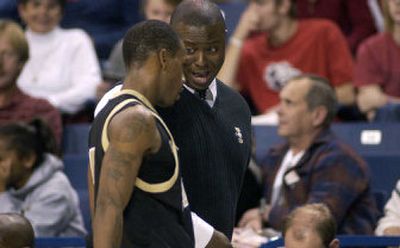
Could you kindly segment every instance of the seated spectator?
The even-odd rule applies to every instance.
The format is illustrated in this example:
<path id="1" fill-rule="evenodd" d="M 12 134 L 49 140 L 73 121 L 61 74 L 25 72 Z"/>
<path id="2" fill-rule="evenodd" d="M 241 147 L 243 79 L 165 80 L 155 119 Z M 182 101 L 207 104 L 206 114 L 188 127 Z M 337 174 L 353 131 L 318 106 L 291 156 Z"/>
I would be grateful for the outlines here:
<path id="1" fill-rule="evenodd" d="M 91 41 L 88 35 L 81 30 L 75 29 L 67 30 L 63 29 L 58 26 L 62 17 L 65 0 L 18 0 L 18 7 L 21 17 L 27 26 L 26 36 L 30 47 L 30 56 L 18 79 L 18 84 L 21 89 L 28 94 L 37 97 L 41 97 L 46 99 L 63 113 L 74 114 L 83 109 L 87 102 L 95 99 L 95 95 L 96 87 L 101 80 L 100 70 L 96 55 Z"/>
<path id="2" fill-rule="evenodd" d="M 307 204 L 297 208 L 288 215 L 285 220 L 283 230 L 283 235 L 285 244 L 285 248 L 338 248 L 340 244 L 339 240 L 335 238 L 336 234 L 336 222 L 329 209 L 323 204 L 313 203 L 315 204 Z"/>
<path id="3" fill-rule="evenodd" d="M 13 213 L 2 213 L 0 216 L 0 248 L 34 248 L 34 233 L 33 228 L 29 221 L 23 216 L 19 214 Z"/>
<path id="4" fill-rule="evenodd" d="M 122 38 L 114 47 L 108 60 L 105 64 L 104 73 L 103 71 L 104 82 L 98 85 L 97 89 L 96 94 L 97 99 L 100 100 L 103 95 L 117 82 L 122 80 L 125 76 L 126 72 L 125 65 L 123 60 L 122 51 Z M 141 0 L 142 11 L 146 20 L 158 20 L 163 21 L 169 23 L 172 13 L 175 8 L 182 0 Z"/>
<path id="5" fill-rule="evenodd" d="M 106 60 L 108 57 L 112 48 L 124 35 L 130 27 L 141 19 L 139 13 L 139 1 L 137 0 L 84 0 L 67 0 L 64 15 L 61 26 L 67 28 L 80 28 L 86 31 L 92 37 L 98 57 L 102 60 Z"/>
<path id="6" fill-rule="evenodd" d="M 228 84 L 241 90 L 242 94 L 249 96 L 258 113 L 274 113 L 279 102 L 279 92 L 287 80 L 301 73 L 312 73 L 326 77 L 333 83 L 340 104 L 349 105 L 354 103 L 354 94 L 352 84 L 353 64 L 352 57 L 344 36 L 335 24 L 328 20 L 315 19 L 299 20 L 293 15 L 295 7 L 291 0 L 252 0 L 242 16 L 229 42 L 225 62 L 217 78 Z M 258 32 L 251 35 L 254 31 Z"/>
<path id="7" fill-rule="evenodd" d="M 29 48 L 22 29 L 15 23 L 11 21 L 0 21 L 0 103 L 0 125 L 17 121 L 30 121 L 34 118 L 42 118 L 51 128 L 59 144 L 61 144 L 62 130 L 61 117 L 59 112 L 46 100 L 29 96 L 22 92 L 18 87 L 16 81 L 23 67 L 29 56 Z"/>
<path id="8" fill-rule="evenodd" d="M 392 193 L 391 197 L 387 203 L 386 204 L 384 210 L 384 215 L 379 221 L 377 227 L 375 231 L 376 235 L 393 235 L 400 236 L 400 179 L 397 183 L 395 188 Z"/>
<path id="9" fill-rule="evenodd" d="M 378 212 L 374 198 L 370 190 L 370 180 L 368 166 L 361 157 L 357 155 L 355 151 L 338 139 L 330 129 L 330 124 L 335 115 L 336 105 L 336 97 L 328 81 L 317 76 L 309 75 L 301 75 L 290 80 L 280 93 L 278 134 L 286 139 L 286 142 L 269 150 L 266 156 L 260 163 L 264 172 L 264 195 L 266 204 L 261 209 L 262 215 L 258 208 L 248 210 L 239 221 L 239 227 L 251 226 L 257 230 L 261 229 L 262 222 L 268 227 L 278 230 L 282 228 L 284 217 L 297 207 L 308 203 L 323 203 L 327 205 L 338 224 L 338 234 L 372 234 L 374 230 Z"/>
<path id="10" fill-rule="evenodd" d="M 384 0 L 383 7 L 385 19 L 385 32 L 373 36 L 360 45 L 357 55 L 355 70 L 354 83 L 358 88 L 357 104 L 362 112 L 367 113 L 369 120 L 400 121 L 400 33 L 400 2 L 395 0 Z"/>
<path id="11" fill-rule="evenodd" d="M 22 213 L 31 223 L 37 237 L 48 236 L 83 236 L 86 234 L 81 213 L 79 207 L 79 201 L 78 196 L 66 176 L 62 171 L 63 167 L 63 163 L 59 158 L 52 154 L 54 151 L 54 139 L 46 126 L 39 120 L 35 120 L 28 124 L 17 123 L 0 126 L 0 213 Z"/>
<path id="12" fill-rule="evenodd" d="M 340 28 L 343 34 L 346 36 L 347 42 L 354 54 L 358 45 L 366 38 L 376 32 L 374 21 L 367 2 L 369 0 L 312 0 L 314 1 L 306 0 L 295 0 L 297 15 L 299 19 L 308 18 L 324 18 L 329 19 L 337 24 Z"/>

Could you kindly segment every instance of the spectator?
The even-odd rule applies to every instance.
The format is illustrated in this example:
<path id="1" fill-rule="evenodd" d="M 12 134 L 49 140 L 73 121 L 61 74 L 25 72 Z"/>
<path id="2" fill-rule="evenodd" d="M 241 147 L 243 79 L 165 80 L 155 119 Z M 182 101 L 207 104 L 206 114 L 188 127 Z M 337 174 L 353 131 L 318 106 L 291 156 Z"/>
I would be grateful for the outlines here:
<path id="1" fill-rule="evenodd" d="M 323 203 L 328 206 L 338 224 L 338 233 L 343 234 L 372 234 L 375 227 L 378 211 L 375 204 L 375 200 L 370 190 L 370 183 L 368 167 L 364 161 L 349 146 L 338 140 L 329 127 L 331 122 L 335 115 L 336 105 L 336 100 L 334 92 L 327 81 L 320 77 L 309 75 L 301 75 L 289 81 L 280 93 L 281 102 L 278 109 L 279 122 L 278 129 L 278 134 L 287 140 L 284 144 L 272 148 L 260 163 L 264 171 L 264 194 L 267 205 L 262 207 L 262 218 L 258 209 L 247 210 L 239 223 L 239 227 L 250 226 L 257 230 L 261 228 L 261 220 L 269 227 L 280 230 L 285 216 L 298 206 L 310 203 Z"/>
<path id="2" fill-rule="evenodd" d="M 325 204 L 313 203 L 315 204 L 307 204 L 297 208 L 286 217 L 283 229 L 283 235 L 286 248 L 329 248 L 338 248 L 340 243 L 338 239 L 335 238 L 336 234 L 336 223 L 334 218 Z"/>
<path id="3" fill-rule="evenodd" d="M 96 93 L 96 96 L 98 100 L 113 86 L 113 84 L 123 79 L 126 73 L 125 65 L 123 60 L 122 51 L 122 40 L 120 40 L 114 47 L 108 60 L 106 64 L 103 72 L 104 82 L 98 85 Z M 141 0 L 142 8 L 144 16 L 146 20 L 158 20 L 163 21 L 169 23 L 172 13 L 175 8 L 181 0 Z"/>
<path id="4" fill-rule="evenodd" d="M 29 221 L 23 216 L 19 214 L 11 213 L 4 213 L 0 215 L 0 248 L 34 248 L 34 233 L 33 228 Z"/>
<path id="5" fill-rule="evenodd" d="M 87 34 L 78 29 L 68 30 L 63 29 L 58 26 L 62 16 L 62 12 L 65 4 L 65 0 L 19 0 L 18 5 L 19 12 L 23 20 L 27 26 L 26 36 L 30 47 L 30 57 L 25 66 L 18 80 L 18 84 L 26 93 L 36 97 L 42 97 L 46 99 L 63 113 L 74 114 L 83 109 L 86 102 L 94 99 L 96 87 L 101 80 L 100 70 L 93 46 Z"/>
<path id="6" fill-rule="evenodd" d="M 384 211 L 385 212 L 383 217 L 379 220 L 378 225 L 375 231 L 376 235 L 393 235 L 400 236 L 400 179 L 397 183 L 395 188 L 392 193 L 391 197 L 385 206 Z"/>
<path id="7" fill-rule="evenodd" d="M 139 14 L 139 1 L 135 0 L 121 0 L 117 1 L 111 0 L 96 0 L 95 2 L 92 0 L 66 0 L 66 4 L 64 12 L 64 16 L 61 22 L 61 26 L 68 29 L 73 28 L 79 28 L 85 30 L 92 37 L 98 57 L 102 61 L 107 59 L 112 48 L 118 40 L 122 38 L 129 27 L 140 20 L 141 18 Z M 18 13 L 16 0 L 0 0 L 0 18 L 8 18 L 20 22 L 20 19 Z"/>
<path id="8" fill-rule="evenodd" d="M 297 20 L 294 15 L 294 6 L 291 0 L 262 0 L 258 1 L 252 0 L 243 14 L 235 31 L 230 40 L 224 65 L 219 75 L 220 79 L 232 86 L 239 88 L 243 94 L 250 97 L 258 113 L 267 113 L 274 112 L 279 101 L 278 93 L 288 79 L 303 72 L 317 74 L 328 78 L 335 87 L 339 102 L 345 105 L 354 104 L 354 96 L 352 84 L 353 61 L 344 37 L 338 28 L 331 22 L 327 20 Z M 250 35 L 252 31 L 259 31 L 255 35 Z"/>
<path id="9" fill-rule="evenodd" d="M 163 21 L 169 24 L 171 16 L 175 8 L 182 0 L 141 0 L 142 8 L 143 13 L 146 19 L 151 20 L 158 20 Z"/>
<path id="10" fill-rule="evenodd" d="M 123 61 L 122 52 L 122 40 L 120 40 L 114 47 L 108 60 L 105 66 L 103 76 L 105 81 L 97 87 L 96 95 L 98 100 L 110 89 L 113 84 L 123 79 L 126 73 L 125 65 Z M 172 13 L 175 8 L 181 0 L 141 0 L 141 4 L 142 12 L 146 20 L 158 20 L 163 21 L 169 23 Z"/>
<path id="11" fill-rule="evenodd" d="M 11 21 L 0 21 L 0 52 L 1 56 L 0 61 L 0 124 L 4 124 L 17 121 L 29 121 L 36 117 L 41 118 L 50 126 L 59 144 L 61 144 L 62 130 L 61 117 L 59 112 L 46 100 L 29 96 L 22 92 L 17 85 L 16 80 L 29 56 L 29 50 L 27 41 L 21 28 L 15 23 Z"/>
<path id="12" fill-rule="evenodd" d="M 6 213 L 10 212 L 19 213 L 23 213 L 27 219 L 31 222 L 36 236 L 84 236 L 86 232 L 84 228 L 77 194 L 62 171 L 63 165 L 61 160 L 53 154 L 54 150 L 54 139 L 45 124 L 37 119 L 28 124 L 21 124 L 17 123 L 5 125 L 0 128 L 0 213 Z"/>
<path id="13" fill-rule="evenodd" d="M 112 48 L 124 35 L 127 30 L 135 23 L 141 19 L 139 13 L 139 0 L 95 0 L 67 0 L 64 17 L 60 26 L 67 28 L 80 28 L 88 32 L 93 39 L 98 57 L 102 60 L 106 60 L 107 59 Z"/>
<path id="14" fill-rule="evenodd" d="M 340 28 L 346 37 L 348 45 L 354 54 L 358 45 L 366 38 L 376 32 L 374 21 L 367 2 L 369 0 L 315 0 L 311 1 L 307 0 L 295 0 L 296 4 L 297 16 L 300 18 L 326 18 L 336 23 Z"/>
<path id="15" fill-rule="evenodd" d="M 383 7 L 385 19 L 385 32 L 373 36 L 366 40 L 360 47 L 357 54 L 354 83 L 358 88 L 357 103 L 361 111 L 367 114 L 369 120 L 390 120 L 400 121 L 400 52 L 400 2 L 395 0 L 384 0 Z"/>

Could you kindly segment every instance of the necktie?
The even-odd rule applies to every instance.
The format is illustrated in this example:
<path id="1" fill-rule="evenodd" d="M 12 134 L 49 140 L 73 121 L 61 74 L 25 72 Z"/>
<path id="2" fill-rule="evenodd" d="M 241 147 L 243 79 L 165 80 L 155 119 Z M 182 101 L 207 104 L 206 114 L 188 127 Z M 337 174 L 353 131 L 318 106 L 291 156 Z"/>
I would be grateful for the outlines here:
<path id="1" fill-rule="evenodd" d="M 198 90 L 196 90 L 197 94 L 201 100 L 206 100 L 206 95 L 208 88 L 200 90 L 196 89 Z"/>

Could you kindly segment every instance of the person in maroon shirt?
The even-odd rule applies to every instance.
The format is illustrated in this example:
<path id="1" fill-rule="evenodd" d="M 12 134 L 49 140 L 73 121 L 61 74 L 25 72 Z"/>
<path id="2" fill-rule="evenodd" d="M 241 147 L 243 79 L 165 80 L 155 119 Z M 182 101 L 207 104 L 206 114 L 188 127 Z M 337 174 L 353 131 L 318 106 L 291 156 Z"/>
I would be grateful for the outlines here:
<path id="1" fill-rule="evenodd" d="M 373 18 L 368 6 L 367 0 L 294 0 L 296 4 L 297 16 L 299 18 L 324 18 L 329 19 L 334 22 L 339 26 L 346 37 L 349 45 L 353 53 L 355 53 L 358 46 L 364 39 L 376 32 L 376 30 Z"/>
<path id="2" fill-rule="evenodd" d="M 60 113 L 46 100 L 32 97 L 27 95 L 16 86 L 16 81 L 23 67 L 29 56 L 29 48 L 22 29 L 15 23 L 11 21 L 0 21 L 0 125 L 17 121 L 30 121 L 34 118 L 41 118 L 50 126 L 56 137 L 58 144 L 61 144 L 62 126 Z"/>
<path id="3" fill-rule="evenodd" d="M 361 44 L 358 50 L 357 55 L 354 77 L 354 83 L 358 90 L 357 103 L 361 111 L 367 114 L 369 120 L 390 121 L 400 121 L 400 24 L 400 1 L 396 0 L 382 0 L 385 19 L 385 32 L 374 35 Z"/>

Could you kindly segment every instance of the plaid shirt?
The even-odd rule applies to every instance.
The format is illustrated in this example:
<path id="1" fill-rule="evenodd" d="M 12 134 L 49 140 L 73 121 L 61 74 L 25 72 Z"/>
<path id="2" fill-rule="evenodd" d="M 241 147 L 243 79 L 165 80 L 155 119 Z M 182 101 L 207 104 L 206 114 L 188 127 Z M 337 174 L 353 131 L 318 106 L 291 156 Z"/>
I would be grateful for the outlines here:
<path id="1" fill-rule="evenodd" d="M 363 159 L 354 152 L 349 146 L 338 140 L 334 134 L 328 129 L 321 132 L 314 141 L 297 164 L 297 165 L 285 172 L 283 183 L 283 205 L 273 207 L 269 215 L 268 225 L 276 229 L 281 230 L 284 219 L 289 212 L 295 208 L 304 204 L 311 203 L 324 203 L 329 207 L 337 222 L 339 234 L 372 234 L 379 214 L 376 205 L 375 200 L 370 190 L 370 178 L 368 166 Z M 282 162 L 283 158 L 288 150 L 288 144 L 284 144 L 271 149 L 261 163 L 264 175 L 265 195 L 267 202 L 271 202 L 272 190 L 275 177 Z M 298 176 L 296 180 L 288 180 L 287 176 L 289 173 L 296 178 Z"/>

